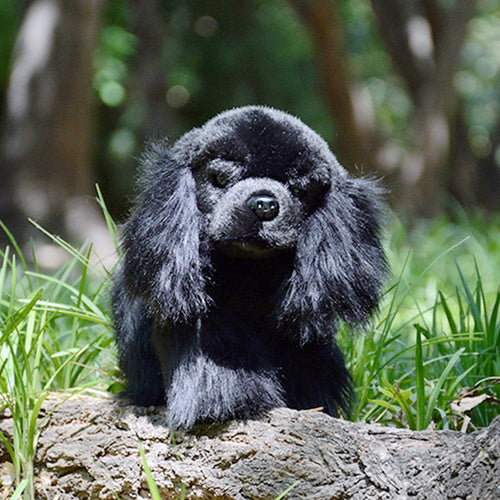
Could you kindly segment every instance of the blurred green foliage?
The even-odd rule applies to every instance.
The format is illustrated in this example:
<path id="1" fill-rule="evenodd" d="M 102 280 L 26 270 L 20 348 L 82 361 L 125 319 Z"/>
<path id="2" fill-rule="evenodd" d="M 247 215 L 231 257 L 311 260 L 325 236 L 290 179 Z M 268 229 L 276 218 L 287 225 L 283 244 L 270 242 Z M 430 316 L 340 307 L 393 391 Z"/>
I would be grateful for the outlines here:
<path id="1" fill-rule="evenodd" d="M 335 127 L 325 107 L 319 86 L 314 50 L 310 35 L 288 3 L 283 0 L 254 0 L 207 2 L 199 0 L 164 0 L 161 4 L 165 30 L 164 59 L 161 63 L 165 73 L 165 98 L 173 118 L 168 134 L 172 140 L 191 127 L 199 125 L 223 109 L 245 104 L 266 104 L 287 110 L 298 115 L 330 143 L 335 144 Z M 364 0 L 343 1 L 339 5 L 346 37 L 347 51 L 353 78 L 362 83 L 372 102 L 377 132 L 404 150 L 410 140 L 412 104 L 404 84 L 396 72 L 380 38 L 369 1 Z M 135 42 L 130 30 L 130 13 L 122 2 L 111 0 L 107 5 L 100 48 L 96 55 L 95 87 L 102 106 L 115 108 L 114 113 L 100 113 L 108 154 L 107 161 L 123 163 L 142 148 L 143 139 L 141 132 L 143 115 L 130 94 L 127 84 L 133 72 Z M 464 118 L 474 152 L 480 158 L 491 154 L 500 114 L 500 6 L 493 0 L 479 0 L 477 16 L 471 23 L 465 46 L 461 68 L 456 77 L 455 86 L 463 103 Z M 500 151 L 496 161 L 500 164 Z"/>
<path id="2" fill-rule="evenodd" d="M 8 81 L 10 67 L 9 62 L 15 39 L 20 22 L 21 9 L 19 3 L 12 0 L 0 0 L 0 100 L 0 111 L 2 111 L 4 102 L 4 96 Z"/>
<path id="3" fill-rule="evenodd" d="M 500 4 L 494 0 L 484 0 L 479 3 L 481 14 L 472 20 L 469 27 L 469 35 L 463 53 L 463 64 L 455 79 L 455 87 L 463 99 L 465 116 L 469 127 L 469 138 L 475 155 L 480 158 L 486 157 L 491 153 L 492 143 L 492 135 L 499 133 L 498 127 L 500 111 Z M 500 147 L 495 153 L 497 167 L 500 165 Z"/>

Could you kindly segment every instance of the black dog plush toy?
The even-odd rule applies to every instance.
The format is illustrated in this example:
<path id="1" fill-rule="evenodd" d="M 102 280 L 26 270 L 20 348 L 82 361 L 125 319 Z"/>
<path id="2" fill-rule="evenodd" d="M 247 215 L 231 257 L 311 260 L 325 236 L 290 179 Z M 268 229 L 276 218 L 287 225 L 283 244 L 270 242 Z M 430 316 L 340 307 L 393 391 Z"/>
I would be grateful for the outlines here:
<path id="1" fill-rule="evenodd" d="M 144 157 L 144 189 L 124 230 L 124 262 L 116 277 L 114 292 L 114 314 L 121 365 L 128 383 L 125 395 L 131 403 L 145 406 L 166 404 L 168 421 L 174 428 L 189 429 L 200 422 L 221 422 L 234 418 L 246 419 L 273 407 L 286 406 L 297 409 L 321 407 L 333 416 L 339 407 L 347 411 L 352 395 L 350 377 L 334 338 L 337 320 L 362 324 L 376 307 L 387 263 L 378 238 L 380 218 L 379 189 L 372 181 L 350 178 L 322 139 L 298 119 L 272 108 L 253 106 L 226 111 L 180 138 L 171 148 L 161 142 L 152 145 Z"/>

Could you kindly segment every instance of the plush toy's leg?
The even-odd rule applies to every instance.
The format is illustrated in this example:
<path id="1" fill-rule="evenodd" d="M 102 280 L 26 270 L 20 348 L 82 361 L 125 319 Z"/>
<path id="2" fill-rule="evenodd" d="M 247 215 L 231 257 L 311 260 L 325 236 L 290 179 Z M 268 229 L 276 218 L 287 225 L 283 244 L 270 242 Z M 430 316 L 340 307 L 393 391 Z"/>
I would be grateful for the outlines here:
<path id="1" fill-rule="evenodd" d="M 205 324 L 202 332 L 194 327 L 190 331 L 185 327 L 177 326 L 174 330 L 154 332 L 153 341 L 162 363 L 167 397 L 167 415 L 170 423 L 174 428 L 189 429 L 198 423 L 223 422 L 232 419 L 246 419 L 257 415 L 261 412 L 279 406 L 284 406 L 283 392 L 276 368 L 272 365 L 268 351 L 264 348 L 256 350 L 255 343 L 260 343 L 257 338 L 252 347 L 246 343 L 252 340 L 244 335 L 239 336 L 227 327 L 216 332 Z"/>
<path id="2" fill-rule="evenodd" d="M 120 365 L 127 381 L 127 386 L 122 396 L 133 404 L 141 406 L 160 405 L 165 403 L 165 394 L 160 366 L 157 356 L 151 343 L 152 321 L 145 311 L 141 299 L 132 296 L 119 284 L 115 287 L 114 300 L 114 319 L 120 358 Z"/>
<path id="3" fill-rule="evenodd" d="M 283 370 L 285 382 L 286 400 L 288 406 L 297 409 L 308 409 L 322 407 L 325 412 L 333 416 L 337 416 L 339 408 L 348 414 L 353 398 L 351 377 L 345 365 L 342 353 L 336 344 L 332 340 L 331 343 L 321 344 L 307 344 L 301 347 L 294 345 L 289 345 L 283 348 L 284 356 L 284 363 Z"/>
<path id="4" fill-rule="evenodd" d="M 261 412 L 277 406 L 284 406 L 279 384 L 273 372 L 256 372 L 218 364 L 200 352 L 185 359 L 173 374 L 172 382 L 167 396 L 168 404 L 168 416 L 173 427 L 189 429 L 198 422 L 223 422 L 230 419 L 246 419 L 257 415 Z"/>

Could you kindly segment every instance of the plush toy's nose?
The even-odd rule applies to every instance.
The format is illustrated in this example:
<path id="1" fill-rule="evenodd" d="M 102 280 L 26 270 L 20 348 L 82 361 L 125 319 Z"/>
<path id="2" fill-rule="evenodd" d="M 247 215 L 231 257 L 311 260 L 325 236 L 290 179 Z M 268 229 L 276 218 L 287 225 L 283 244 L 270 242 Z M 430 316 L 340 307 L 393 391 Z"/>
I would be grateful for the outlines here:
<path id="1" fill-rule="evenodd" d="M 274 219 L 278 215 L 279 211 L 279 203 L 277 199 L 269 195 L 260 194 L 250 197 L 247 201 L 247 205 L 257 216 L 257 217 L 263 221 L 268 221 Z"/>

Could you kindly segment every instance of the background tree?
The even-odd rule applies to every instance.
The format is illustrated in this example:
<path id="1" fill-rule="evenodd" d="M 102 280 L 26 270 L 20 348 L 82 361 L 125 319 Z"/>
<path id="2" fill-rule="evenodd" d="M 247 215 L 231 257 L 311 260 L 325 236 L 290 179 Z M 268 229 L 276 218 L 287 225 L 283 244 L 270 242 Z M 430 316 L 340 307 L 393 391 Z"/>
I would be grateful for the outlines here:
<path id="1" fill-rule="evenodd" d="M 456 124 L 460 114 L 460 99 L 454 87 L 454 79 L 458 69 L 468 24 L 476 11 L 476 2 L 472 0 L 458 0 L 450 5 L 443 6 L 436 0 L 398 2 L 391 0 L 371 0 L 373 10 L 382 36 L 395 68 L 403 79 L 413 106 L 411 125 L 412 136 L 406 159 L 402 162 L 399 173 L 400 197 L 403 206 L 412 213 L 433 215 L 442 210 L 445 190 L 454 184 L 454 192 L 464 201 L 470 198 L 470 184 L 462 174 L 463 166 L 458 160 L 459 150 L 451 146 L 462 140 L 463 129 Z"/>
<path id="2" fill-rule="evenodd" d="M 392 66 L 401 78 L 412 108 L 407 125 L 407 141 L 396 165 L 392 165 L 390 150 L 394 137 L 382 137 L 376 133 L 377 125 L 370 110 L 369 93 L 361 91 L 367 86 L 352 77 L 344 30 L 349 23 L 342 23 L 338 3 L 327 0 L 290 0 L 315 42 L 316 59 L 322 78 L 323 92 L 338 131 L 338 152 L 348 165 L 360 165 L 390 174 L 397 204 L 410 214 L 431 216 L 443 211 L 447 191 L 464 204 L 477 203 L 480 172 L 469 147 L 461 107 L 462 101 L 454 84 L 459 66 L 468 24 L 476 11 L 476 1 L 462 0 L 444 4 L 435 0 L 417 1 L 372 0 L 373 19 L 392 62 Z M 499 174 L 490 170 L 487 177 L 499 180 Z M 488 199 L 495 198 L 495 191 L 485 194 Z"/>
<path id="3" fill-rule="evenodd" d="M 231 1 L 203 2 L 177 0 L 158 4 L 157 11 L 164 16 L 166 37 L 163 55 L 165 79 L 170 97 L 181 96 L 178 100 L 166 100 L 171 119 L 167 132 L 174 138 L 182 131 L 205 120 L 224 108 L 251 103 L 264 103 L 294 112 L 325 136 L 348 169 L 381 174 L 392 191 L 393 204 L 408 215 L 434 215 L 448 209 L 450 200 L 455 199 L 465 206 L 498 206 L 499 164 L 498 145 L 500 87 L 499 62 L 494 49 L 500 49 L 493 32 L 500 26 L 500 10 L 494 2 L 461 0 L 456 2 L 365 0 L 334 2 L 327 0 L 259 0 L 245 0 L 236 6 Z"/>

